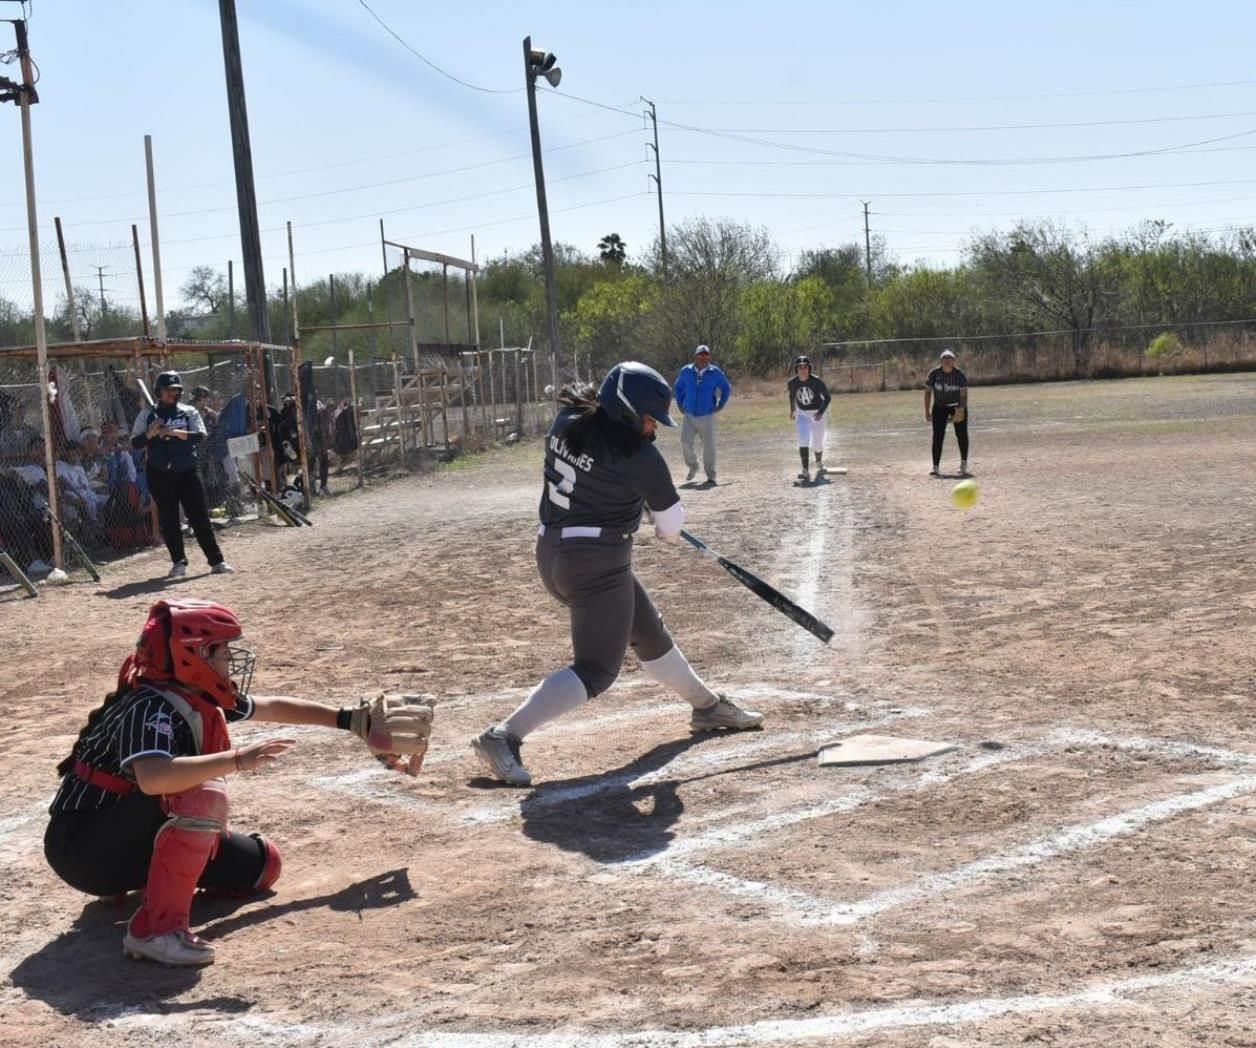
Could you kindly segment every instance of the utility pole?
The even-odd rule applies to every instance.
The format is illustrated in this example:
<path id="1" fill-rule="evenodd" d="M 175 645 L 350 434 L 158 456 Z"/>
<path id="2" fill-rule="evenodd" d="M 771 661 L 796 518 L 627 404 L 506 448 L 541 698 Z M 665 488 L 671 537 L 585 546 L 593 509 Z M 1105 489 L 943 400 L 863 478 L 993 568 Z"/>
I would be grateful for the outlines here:
<path id="1" fill-rule="evenodd" d="M 863 201 L 864 220 L 865 232 L 865 264 L 867 281 L 870 288 L 872 284 L 872 267 L 870 241 L 869 216 L 869 201 Z"/>
<path id="2" fill-rule="evenodd" d="M 535 80 L 537 75 L 551 72 L 553 65 L 552 55 L 548 59 L 550 69 L 541 69 L 547 60 L 543 55 L 540 62 L 534 59 L 530 36 L 523 39 L 523 53 L 525 64 L 525 76 L 535 180 L 542 248 L 548 324 L 552 355 L 555 362 L 559 359 L 561 351 L 560 343 L 554 255 L 551 241 L 538 120 Z"/>
<path id="3" fill-rule="evenodd" d="M 235 306 L 234 283 L 234 273 L 233 260 L 229 259 L 227 265 L 228 303 L 228 338 L 232 340 L 235 336 Z"/>
<path id="4" fill-rule="evenodd" d="M 20 108 L 33 300 L 33 317 L 36 346 L 39 398 L 44 444 L 45 473 L 48 480 L 48 504 L 54 517 L 59 517 L 59 502 L 52 434 L 52 424 L 48 391 L 49 383 L 48 352 L 43 299 L 30 106 L 38 101 L 32 62 L 29 54 L 26 22 L 20 18 L 12 21 L 14 27 L 22 80 L 19 84 L 0 76 L 0 102 L 16 101 Z M 50 521 L 54 568 L 63 569 L 61 528 Z"/>
<path id="5" fill-rule="evenodd" d="M 233 152 L 247 302 L 252 340 L 264 344 L 271 343 L 251 150 L 235 0 L 219 0 L 220 17 Z M 273 360 L 268 350 L 263 353 L 266 398 L 268 403 L 273 402 L 276 391 Z"/>
<path id="6" fill-rule="evenodd" d="M 94 266 L 91 268 L 96 268 L 98 272 L 98 280 L 100 304 L 102 317 L 107 313 L 107 306 L 103 281 L 103 274 L 108 265 L 103 266 Z"/>
<path id="7" fill-rule="evenodd" d="M 647 148 L 653 148 L 655 163 L 655 174 L 646 178 L 653 178 L 656 184 L 658 199 L 660 254 L 662 276 L 666 279 L 667 275 L 667 253 L 662 184 L 661 183 L 661 162 L 659 150 L 657 116 L 655 103 L 641 96 L 641 100 L 649 106 L 649 113 L 653 128 L 653 143 L 652 147 L 647 142 Z"/>

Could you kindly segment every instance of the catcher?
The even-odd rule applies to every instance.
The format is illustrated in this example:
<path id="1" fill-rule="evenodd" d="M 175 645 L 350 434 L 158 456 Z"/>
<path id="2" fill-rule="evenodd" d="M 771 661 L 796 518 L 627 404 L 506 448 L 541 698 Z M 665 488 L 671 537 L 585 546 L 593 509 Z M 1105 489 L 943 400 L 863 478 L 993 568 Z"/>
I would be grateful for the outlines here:
<path id="1" fill-rule="evenodd" d="M 269 838 L 228 830 L 227 775 L 256 771 L 274 762 L 296 743 L 283 737 L 233 747 L 227 724 L 246 719 L 289 725 L 315 725 L 352 731 L 386 765 L 416 775 L 426 752 L 434 710 L 417 696 L 385 696 L 342 709 L 293 698 L 253 698 L 247 693 L 256 657 L 242 642 L 242 625 L 231 610 L 217 603 L 179 598 L 154 603 L 135 650 L 122 664 L 116 688 L 90 715 L 73 748 L 57 769 L 62 778 L 45 837 L 45 855 L 53 870 L 70 886 L 92 895 L 111 896 L 142 889 L 142 904 L 129 920 L 123 943 L 124 954 L 182 968 L 214 963 L 214 947 L 190 931 L 190 907 L 197 888 L 242 897 L 271 888 L 281 873 L 281 852 Z"/>

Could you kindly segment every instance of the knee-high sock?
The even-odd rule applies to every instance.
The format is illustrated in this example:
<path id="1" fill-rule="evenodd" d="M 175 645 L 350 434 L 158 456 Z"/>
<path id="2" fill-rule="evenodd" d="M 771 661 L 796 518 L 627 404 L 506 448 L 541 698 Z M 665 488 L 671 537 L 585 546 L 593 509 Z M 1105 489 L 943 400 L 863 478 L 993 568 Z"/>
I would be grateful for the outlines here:
<path id="1" fill-rule="evenodd" d="M 568 667 L 552 674 L 537 685 L 524 701 L 501 725 L 505 730 L 521 739 L 543 725 L 556 719 L 585 703 L 589 698 L 584 684 L 574 670 Z"/>
<path id="2" fill-rule="evenodd" d="M 642 662 L 642 669 L 650 678 L 683 698 L 696 709 L 706 709 L 719 700 L 718 696 L 701 680 L 678 647 L 674 645 L 666 654 L 654 660 Z"/>
<path id="3" fill-rule="evenodd" d="M 809 469 L 809 456 L 810 450 L 808 446 L 800 446 L 799 449 L 801 463 L 804 470 Z"/>

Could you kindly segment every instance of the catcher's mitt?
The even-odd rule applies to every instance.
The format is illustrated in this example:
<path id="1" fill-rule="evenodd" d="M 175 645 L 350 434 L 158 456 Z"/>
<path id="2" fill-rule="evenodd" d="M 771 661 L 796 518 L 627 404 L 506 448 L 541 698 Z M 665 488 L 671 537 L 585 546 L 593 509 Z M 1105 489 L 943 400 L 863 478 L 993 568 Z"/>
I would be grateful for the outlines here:
<path id="1" fill-rule="evenodd" d="M 351 714 L 350 727 L 365 743 L 375 757 L 387 767 L 415 776 L 420 770 L 427 750 L 433 722 L 434 700 L 429 696 L 414 694 L 383 694 L 371 700 L 363 700 Z"/>
<path id="2" fill-rule="evenodd" d="M 966 408 L 962 406 L 955 408 L 953 419 L 954 423 L 963 423 L 966 419 Z"/>

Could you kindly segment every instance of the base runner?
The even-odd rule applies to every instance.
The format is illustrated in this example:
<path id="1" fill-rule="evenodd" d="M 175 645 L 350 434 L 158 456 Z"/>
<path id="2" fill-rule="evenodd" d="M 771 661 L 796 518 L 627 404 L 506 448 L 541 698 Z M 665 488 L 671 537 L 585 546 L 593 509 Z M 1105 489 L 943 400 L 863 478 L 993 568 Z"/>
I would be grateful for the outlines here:
<path id="1" fill-rule="evenodd" d="M 632 537 L 647 509 L 659 537 L 676 540 L 683 526 L 683 509 L 664 458 L 654 445 L 656 426 L 675 426 L 670 416 L 671 389 L 654 369 L 632 361 L 614 366 L 598 390 L 565 388 L 560 396 L 560 409 L 547 438 L 536 557 L 541 581 L 551 596 L 569 608 L 574 661 L 543 679 L 515 712 L 471 741 L 472 749 L 494 777 L 513 786 L 530 786 L 532 777 L 521 761 L 521 741 L 532 732 L 607 690 L 617 677 L 627 649 L 632 646 L 646 674 L 691 704 L 691 731 L 759 728 L 764 717 L 711 690 L 696 674 L 672 638 L 644 586 L 632 571 Z"/>
<path id="2" fill-rule="evenodd" d="M 265 836 L 228 830 L 227 775 L 267 767 L 295 744 L 292 739 L 276 738 L 233 748 L 227 724 L 244 719 L 345 729 L 355 732 L 384 764 L 416 773 L 431 731 L 432 709 L 413 696 L 390 696 L 342 709 L 293 698 L 251 698 L 247 691 L 256 658 L 242 643 L 242 627 L 234 613 L 223 605 L 188 598 L 155 603 L 135 650 L 123 663 L 116 688 L 89 717 L 69 756 L 57 766 L 62 779 L 45 836 L 45 856 L 53 869 L 67 884 L 90 895 L 113 896 L 142 888 L 143 903 L 129 920 L 122 947 L 128 956 L 180 967 L 204 966 L 215 961 L 214 947 L 190 931 L 190 908 L 197 888 L 243 897 L 269 889 L 280 876 L 282 862 L 279 848 Z"/>
<path id="3" fill-rule="evenodd" d="M 791 420 L 795 420 L 802 469 L 797 478 L 805 483 L 811 482 L 809 452 L 814 453 L 817 479 L 827 472 L 823 460 L 827 422 L 825 416 L 832 399 L 825 383 L 812 373 L 810 359 L 801 354 L 793 362 L 794 377 L 790 379 L 787 385 Z"/>

